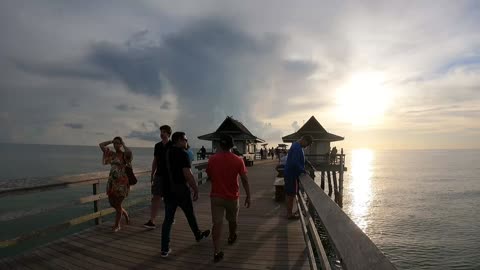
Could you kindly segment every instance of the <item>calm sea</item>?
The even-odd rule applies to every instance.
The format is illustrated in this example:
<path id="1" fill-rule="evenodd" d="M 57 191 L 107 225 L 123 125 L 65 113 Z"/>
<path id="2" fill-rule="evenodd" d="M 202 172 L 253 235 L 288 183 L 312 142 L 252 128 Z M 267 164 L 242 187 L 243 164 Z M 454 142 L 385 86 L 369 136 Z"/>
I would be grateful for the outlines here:
<path id="1" fill-rule="evenodd" d="M 376 151 L 365 149 L 346 151 L 348 172 L 345 177 L 344 210 L 399 269 L 480 269 L 480 150 L 428 150 Z M 70 146 L 24 145 L 0 144 L 0 189 L 41 184 L 49 181 L 48 177 L 109 170 L 100 164 L 101 154 L 99 147 Z M 54 190 L 42 195 L 24 195 L 12 197 L 0 198 L 0 239 L 12 238 L 17 232 L 28 231 L 42 223 L 58 222 L 77 216 L 80 212 L 86 214 L 92 212 L 91 205 L 87 205 L 73 212 L 59 209 L 54 217 L 35 216 L 35 210 L 74 197 L 91 195 L 91 186 L 76 189 Z M 134 148 L 134 163 L 136 167 L 148 168 L 151 164 L 153 149 L 147 148 Z M 16 221 L 12 219 L 21 213 L 31 213 L 28 217 Z M 9 255 L 22 249 L 5 252 L 0 250 L 1 255 Z M 85 224 L 71 230 L 79 230 L 92 224 Z"/>

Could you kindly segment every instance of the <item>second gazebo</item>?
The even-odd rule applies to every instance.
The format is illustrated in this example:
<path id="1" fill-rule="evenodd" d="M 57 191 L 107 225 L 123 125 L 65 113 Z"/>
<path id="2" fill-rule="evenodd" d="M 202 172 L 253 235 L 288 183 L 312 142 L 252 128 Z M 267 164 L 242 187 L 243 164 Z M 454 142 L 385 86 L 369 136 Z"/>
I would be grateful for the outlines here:
<path id="1" fill-rule="evenodd" d="M 320 163 L 324 162 L 326 154 L 330 152 L 330 144 L 331 142 L 344 140 L 344 137 L 343 137 L 327 132 L 323 126 L 318 122 L 313 115 L 298 131 L 289 135 L 282 137 L 283 142 L 287 143 L 291 143 L 296 141 L 300 139 L 303 135 L 310 135 L 313 137 L 313 141 L 312 145 L 305 150 L 305 155 L 308 156 L 310 161 L 316 163 Z"/>

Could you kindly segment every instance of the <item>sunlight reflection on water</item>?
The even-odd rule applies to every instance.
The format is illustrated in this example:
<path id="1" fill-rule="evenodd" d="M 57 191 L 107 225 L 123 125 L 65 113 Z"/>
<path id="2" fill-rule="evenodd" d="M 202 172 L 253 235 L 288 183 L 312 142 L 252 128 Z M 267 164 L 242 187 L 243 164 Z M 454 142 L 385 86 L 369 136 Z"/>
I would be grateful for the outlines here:
<path id="1" fill-rule="evenodd" d="M 352 199 L 352 202 L 349 207 L 348 213 L 350 211 L 352 220 L 365 232 L 369 224 L 369 220 L 370 208 L 372 200 L 372 187 L 371 183 L 372 179 L 372 163 L 374 159 L 374 152 L 369 149 L 356 149 L 352 151 L 351 164 L 350 182 L 349 195 Z"/>

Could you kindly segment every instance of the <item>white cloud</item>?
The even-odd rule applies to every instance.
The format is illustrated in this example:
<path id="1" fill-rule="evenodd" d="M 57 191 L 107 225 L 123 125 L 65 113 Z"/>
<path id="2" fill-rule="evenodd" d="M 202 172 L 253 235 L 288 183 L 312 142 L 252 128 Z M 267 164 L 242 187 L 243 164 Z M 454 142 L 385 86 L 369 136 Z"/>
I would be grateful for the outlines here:
<path id="1" fill-rule="evenodd" d="M 478 3 L 469 1 L 423 1 L 419 2 L 351 1 L 340 2 L 308 1 L 301 2 L 255 1 L 230 2 L 220 1 L 192 2 L 150 1 L 85 1 L 81 3 L 31 3 L 27 6 L 13 0 L 0 3 L 0 34 L 3 38 L 0 47 L 0 124 L 4 127 L 0 134 L 0 141 L 78 144 L 95 144 L 105 136 L 134 135 L 130 139 L 134 145 L 150 145 L 142 136 L 154 136 L 156 131 L 148 123 L 169 124 L 190 133 L 190 138 L 213 131 L 227 115 L 232 115 L 264 139 L 279 142 L 278 138 L 291 132 L 291 122 L 300 123 L 313 115 L 330 131 L 346 137 L 353 146 L 365 132 L 336 120 L 334 96 L 337 90 L 355 74 L 372 71 L 385 73 L 385 84 L 394 100 L 385 111 L 384 120 L 380 125 L 368 127 L 371 131 L 389 130 L 374 135 L 378 145 L 389 145 L 392 132 L 409 134 L 444 133 L 449 130 L 473 136 L 478 133 L 478 117 L 480 94 L 480 33 L 477 29 L 480 22 Z M 105 45 L 101 60 L 92 61 L 92 49 L 98 48 L 99 44 Z M 402 145 L 419 145 L 413 135 L 403 137 Z M 65 123 L 76 124 L 77 129 L 65 127 Z M 447 144 L 433 142 L 431 148 Z"/>

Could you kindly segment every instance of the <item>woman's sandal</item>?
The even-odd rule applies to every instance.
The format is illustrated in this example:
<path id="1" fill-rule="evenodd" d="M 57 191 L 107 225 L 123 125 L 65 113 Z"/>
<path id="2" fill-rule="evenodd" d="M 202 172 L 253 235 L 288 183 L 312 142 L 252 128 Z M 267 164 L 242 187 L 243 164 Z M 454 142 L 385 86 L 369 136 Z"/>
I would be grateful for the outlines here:
<path id="1" fill-rule="evenodd" d="M 112 229 L 115 234 L 117 232 L 120 231 L 121 227 L 119 226 L 115 226 L 117 227 L 113 227 Z"/>

